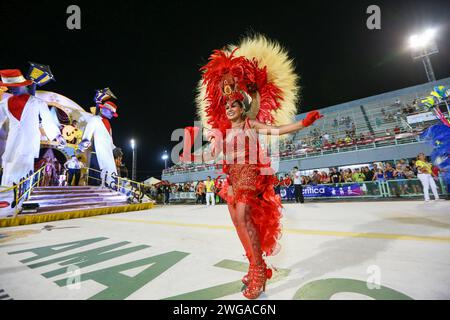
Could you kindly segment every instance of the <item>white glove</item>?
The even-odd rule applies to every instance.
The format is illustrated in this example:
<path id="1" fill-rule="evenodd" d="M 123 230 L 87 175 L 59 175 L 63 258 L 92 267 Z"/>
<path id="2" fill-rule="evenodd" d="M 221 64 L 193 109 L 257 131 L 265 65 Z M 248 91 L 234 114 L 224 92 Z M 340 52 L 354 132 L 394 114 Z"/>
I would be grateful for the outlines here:
<path id="1" fill-rule="evenodd" d="M 91 146 L 91 142 L 89 140 L 85 139 L 83 140 L 82 140 L 78 146 L 80 150 L 81 151 L 83 152 Z"/>
<path id="2" fill-rule="evenodd" d="M 66 139 L 65 141 L 64 137 L 60 134 L 55 138 L 58 143 L 58 146 L 56 146 L 60 149 L 64 149 L 67 144 Z"/>

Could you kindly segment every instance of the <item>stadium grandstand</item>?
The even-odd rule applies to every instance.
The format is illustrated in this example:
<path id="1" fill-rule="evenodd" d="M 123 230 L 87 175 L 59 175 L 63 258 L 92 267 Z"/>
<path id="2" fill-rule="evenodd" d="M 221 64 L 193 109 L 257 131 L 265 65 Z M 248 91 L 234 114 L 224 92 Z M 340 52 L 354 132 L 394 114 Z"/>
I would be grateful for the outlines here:
<path id="1" fill-rule="evenodd" d="M 450 78 L 445 78 L 435 82 L 431 82 L 344 103 L 319 109 L 325 117 L 316 122 L 314 126 L 304 129 L 280 142 L 278 173 L 282 174 L 297 166 L 304 172 L 326 168 L 348 166 L 378 162 L 415 158 L 420 151 L 429 154 L 432 148 L 418 137 L 423 130 L 439 121 L 430 110 L 421 104 L 421 100 L 431 92 L 434 86 L 439 85 L 450 86 Z M 204 164 L 176 164 L 162 172 L 162 179 L 171 183 L 180 183 L 203 180 L 208 176 L 215 178 L 221 174 L 221 168 L 214 165 Z M 297 120 L 304 118 L 305 114 L 296 115 Z M 448 112 L 444 106 L 441 111 Z"/>

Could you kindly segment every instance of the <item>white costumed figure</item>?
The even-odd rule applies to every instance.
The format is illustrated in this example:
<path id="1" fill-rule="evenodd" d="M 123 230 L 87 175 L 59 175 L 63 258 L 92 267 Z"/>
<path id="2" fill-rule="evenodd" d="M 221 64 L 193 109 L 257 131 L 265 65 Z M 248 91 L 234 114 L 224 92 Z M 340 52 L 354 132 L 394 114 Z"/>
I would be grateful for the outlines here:
<path id="1" fill-rule="evenodd" d="M 2 156 L 3 175 L 1 182 L 2 186 L 10 186 L 14 183 L 17 183 L 29 173 L 34 170 L 34 160 L 39 157 L 41 134 L 40 127 L 44 130 L 45 134 L 50 141 L 56 139 L 62 146 L 66 143 L 50 111 L 46 102 L 29 94 L 27 88 L 33 82 L 24 78 L 20 70 L 14 69 L 0 71 L 1 79 L 0 85 L 8 88 L 13 95 L 4 99 L 0 103 L 0 128 L 5 120 L 9 119 L 9 130 L 4 152 Z"/>
<path id="2" fill-rule="evenodd" d="M 111 126 L 109 120 L 113 117 L 117 117 L 117 105 L 110 101 L 98 104 L 100 111 L 100 115 L 95 115 L 87 119 L 87 124 L 84 131 L 83 138 L 79 145 L 80 151 L 85 151 L 91 144 L 92 137 L 93 138 L 97 160 L 102 173 L 102 181 L 107 172 L 106 181 L 109 184 L 111 180 L 111 174 L 117 174 L 116 166 L 113 154 L 115 147 L 113 143 Z"/>

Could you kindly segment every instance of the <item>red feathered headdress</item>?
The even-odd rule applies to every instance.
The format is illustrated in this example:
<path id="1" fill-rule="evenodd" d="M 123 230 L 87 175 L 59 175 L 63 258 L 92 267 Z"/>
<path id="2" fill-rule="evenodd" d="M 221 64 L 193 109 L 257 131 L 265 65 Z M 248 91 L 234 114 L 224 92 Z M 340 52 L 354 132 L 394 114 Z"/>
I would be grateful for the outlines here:
<path id="1" fill-rule="evenodd" d="M 231 124 L 226 115 L 225 106 L 239 99 L 248 108 L 247 113 L 248 117 L 270 125 L 281 125 L 290 123 L 294 120 L 297 113 L 298 88 L 298 77 L 295 72 L 293 64 L 287 53 L 277 42 L 271 41 L 263 36 L 257 36 L 243 39 L 238 46 L 229 46 L 225 49 L 213 51 L 206 65 L 200 69 L 202 73 L 202 78 L 198 86 L 198 94 L 196 99 L 198 115 L 201 119 L 203 126 L 209 129 L 219 129 L 224 135 Z M 195 137 L 199 132 L 198 130 L 194 132 L 191 127 L 186 129 L 186 135 Z M 185 144 L 185 151 L 191 149 L 194 139 L 190 138 L 190 143 Z M 253 101 L 249 102 L 250 96 L 255 97 Z"/>
<path id="2" fill-rule="evenodd" d="M 295 109 L 295 104 L 297 91 L 296 82 L 296 76 L 292 74 L 293 69 L 285 53 L 278 48 L 276 44 L 271 43 L 266 39 L 261 37 L 248 44 L 244 42 L 245 50 L 240 50 L 240 47 L 236 47 L 232 50 L 215 50 L 210 57 L 207 64 L 199 70 L 203 71 L 198 102 L 201 116 L 206 120 L 206 124 L 211 128 L 216 128 L 223 132 L 230 127 L 230 123 L 225 114 L 225 105 L 238 100 L 242 102 L 251 94 L 258 93 L 258 103 L 252 103 L 249 115 L 261 122 L 268 124 L 279 124 L 275 117 L 277 112 L 281 109 L 285 94 L 289 94 L 290 98 L 288 109 Z M 248 47 L 265 50 L 264 57 L 239 55 L 241 51 L 249 52 Z M 268 67 L 276 68 L 279 66 L 286 69 L 286 77 L 292 77 L 287 81 L 278 75 L 285 70 L 272 70 L 272 79 L 269 79 Z M 271 53 L 271 61 L 282 62 L 271 66 L 261 65 Z M 288 92 L 283 92 L 282 84 L 292 83 L 291 87 L 286 87 Z M 290 110 L 286 113 L 294 113 Z"/>

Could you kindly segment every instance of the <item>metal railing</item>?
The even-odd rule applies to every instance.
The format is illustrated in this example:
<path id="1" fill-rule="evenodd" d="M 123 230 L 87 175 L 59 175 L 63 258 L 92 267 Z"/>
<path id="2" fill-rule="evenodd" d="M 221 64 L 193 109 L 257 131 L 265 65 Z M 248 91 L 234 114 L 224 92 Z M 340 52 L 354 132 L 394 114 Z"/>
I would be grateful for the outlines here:
<path id="1" fill-rule="evenodd" d="M 34 188 L 39 185 L 43 177 L 42 173 L 45 167 L 45 165 L 33 173 L 32 171 L 25 177 L 20 180 L 18 184 L 13 183 L 13 186 L 2 190 L 0 192 L 1 193 L 13 192 L 13 200 L 10 206 L 15 209 L 14 219 L 21 210 L 23 202 L 29 199 L 31 193 Z"/>
<path id="2" fill-rule="evenodd" d="M 304 194 L 306 198 L 318 198 L 341 199 L 347 199 L 352 198 L 356 199 L 379 198 L 408 198 L 423 197 L 423 189 L 419 179 L 413 178 L 415 179 L 401 179 L 381 181 L 348 182 L 344 183 L 331 184 L 309 185 L 303 186 L 303 190 L 313 187 L 318 187 L 331 188 L 337 190 L 336 194 L 334 196 L 333 194 L 323 197 L 319 194 Z M 436 183 L 439 195 L 442 196 L 448 194 L 448 190 L 446 190 L 446 186 L 442 178 L 439 178 Z M 348 187 L 352 187 L 352 195 L 345 192 Z M 342 189 L 342 194 L 338 191 Z"/>
<path id="3" fill-rule="evenodd" d="M 395 135 L 389 136 L 384 137 L 386 138 L 370 139 L 363 142 L 356 142 L 337 144 L 332 145 L 319 148 L 310 148 L 306 151 L 301 150 L 287 151 L 280 151 L 279 160 L 289 160 L 303 158 L 322 156 L 325 155 L 352 151 L 356 151 L 379 148 L 394 145 L 399 145 L 411 143 L 415 143 L 420 141 L 419 136 L 415 134 L 410 134 L 409 136 L 405 134 L 405 136 L 400 138 L 396 138 Z"/>
<path id="4" fill-rule="evenodd" d="M 99 181 L 99 185 L 121 193 L 127 196 L 130 203 L 141 203 L 145 195 L 145 186 L 143 183 L 131 180 L 130 179 L 118 176 L 115 172 L 111 173 L 101 171 L 93 168 L 87 168 L 86 184 L 89 184 L 89 179 Z M 100 178 L 97 177 L 90 174 L 91 172 L 99 174 Z"/>
<path id="5" fill-rule="evenodd" d="M 305 150 L 299 149 L 292 151 L 280 150 L 279 155 L 275 156 L 272 156 L 273 160 L 281 161 L 315 157 L 346 152 L 380 148 L 395 145 L 402 145 L 412 143 L 416 143 L 421 141 L 418 135 L 414 134 L 403 134 L 401 138 L 398 138 L 394 135 L 388 137 L 376 139 L 367 140 L 367 142 L 346 143 L 329 147 L 315 148 L 309 148 Z M 182 168 L 178 170 L 174 169 L 163 170 L 163 174 L 169 176 L 181 175 L 189 173 L 209 171 L 216 169 L 220 169 L 220 165 L 199 164 L 199 165 L 192 164 L 189 168 Z"/>
<path id="6" fill-rule="evenodd" d="M 306 199 L 358 199 L 362 200 L 367 199 L 383 199 L 387 200 L 395 198 L 412 198 L 423 197 L 423 190 L 419 179 L 400 179 L 396 180 L 337 183 L 335 184 L 303 185 L 303 194 Z M 196 201 L 196 192 L 171 192 L 169 199 L 174 202 L 185 201 Z M 294 201 L 294 186 L 288 187 L 279 187 L 279 193 L 284 201 Z M 442 178 L 439 178 L 436 184 L 439 196 L 444 196 L 449 193 Z"/>

